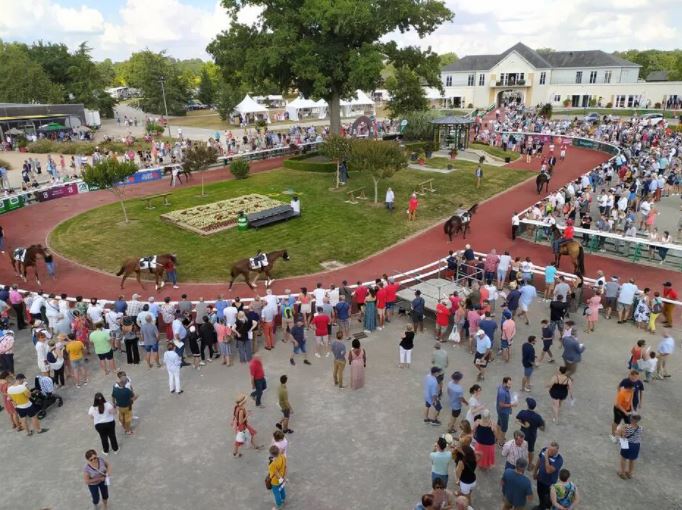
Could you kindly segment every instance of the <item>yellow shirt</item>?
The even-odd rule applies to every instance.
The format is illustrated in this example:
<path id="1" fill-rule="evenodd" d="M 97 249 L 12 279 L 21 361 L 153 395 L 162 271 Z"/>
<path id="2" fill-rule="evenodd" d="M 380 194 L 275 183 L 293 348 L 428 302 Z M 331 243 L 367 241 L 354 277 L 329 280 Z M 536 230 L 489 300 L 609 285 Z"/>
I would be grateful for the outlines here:
<path id="1" fill-rule="evenodd" d="M 286 475 L 286 458 L 284 455 L 280 454 L 269 464 L 268 471 L 272 485 L 276 486 L 280 484 L 280 479 L 284 479 Z"/>
<path id="2" fill-rule="evenodd" d="M 16 408 L 20 408 L 21 409 L 30 407 L 31 404 L 30 399 L 30 392 L 25 384 L 19 384 L 8 387 L 7 394 L 10 397 Z"/>
<path id="3" fill-rule="evenodd" d="M 68 353 L 70 360 L 75 361 L 81 360 L 83 357 L 85 348 L 82 342 L 78 340 L 74 340 L 67 343 L 65 348 Z"/>

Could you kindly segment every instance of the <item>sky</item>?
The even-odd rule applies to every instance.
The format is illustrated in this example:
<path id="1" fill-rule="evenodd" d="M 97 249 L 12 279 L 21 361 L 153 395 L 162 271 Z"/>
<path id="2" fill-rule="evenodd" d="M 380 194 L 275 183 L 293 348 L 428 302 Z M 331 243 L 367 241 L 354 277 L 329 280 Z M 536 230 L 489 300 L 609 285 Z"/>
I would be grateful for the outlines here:
<path id="1" fill-rule="evenodd" d="M 455 14 L 455 19 L 422 40 L 414 33 L 392 34 L 387 38 L 395 40 L 401 45 L 416 45 L 442 53 L 453 51 L 459 55 L 499 53 L 520 41 L 533 48 L 548 47 L 558 50 L 600 49 L 607 51 L 634 49 L 675 49 L 682 40 L 682 0 L 525 0 L 514 2 L 506 0 L 446 0 L 446 4 Z M 92 49 L 95 60 L 110 58 L 114 61 L 124 60 L 133 52 L 148 48 L 154 51 L 166 50 L 169 55 L 178 58 L 209 58 L 204 49 L 215 35 L 228 27 L 228 19 L 218 0 L 0 0 L 0 40 L 31 43 L 39 40 L 64 43 L 73 49 L 85 40 Z M 257 18 L 257 11 L 251 9 L 242 14 L 243 21 L 252 22 Z"/>

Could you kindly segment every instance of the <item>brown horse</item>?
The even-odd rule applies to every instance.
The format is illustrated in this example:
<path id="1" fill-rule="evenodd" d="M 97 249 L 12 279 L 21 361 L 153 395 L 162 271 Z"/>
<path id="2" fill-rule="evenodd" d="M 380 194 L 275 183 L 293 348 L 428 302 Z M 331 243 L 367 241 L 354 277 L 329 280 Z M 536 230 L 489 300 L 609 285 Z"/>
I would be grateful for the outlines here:
<path id="1" fill-rule="evenodd" d="M 155 277 L 156 290 L 162 289 L 165 284 L 163 277 L 166 264 L 170 262 L 177 265 L 177 257 L 173 254 L 160 254 L 162 255 L 149 256 L 141 259 L 129 258 L 124 260 L 118 273 L 115 275 L 122 276 L 121 285 L 122 290 L 126 279 L 131 273 L 136 273 L 136 279 L 144 290 L 144 285 L 141 280 L 141 271 L 147 271 Z"/>
<path id="2" fill-rule="evenodd" d="M 32 245 L 27 248 L 19 247 L 9 251 L 9 255 L 12 266 L 17 276 L 22 278 L 25 283 L 27 280 L 27 271 L 28 267 L 33 267 L 37 284 L 41 285 L 38 274 L 37 267 L 37 256 L 41 255 L 44 259 L 48 251 L 40 244 Z"/>
<path id="3" fill-rule="evenodd" d="M 457 235 L 462 230 L 464 240 L 466 237 L 466 232 L 471 228 L 469 226 L 473 216 L 477 210 L 478 204 L 476 203 L 464 213 L 460 213 L 453 216 L 444 223 L 444 232 L 448 235 L 450 243 L 452 241 L 453 235 Z"/>
<path id="4" fill-rule="evenodd" d="M 231 280 L 229 284 L 229 288 L 231 291 L 235 279 L 240 275 L 242 275 L 251 289 L 256 289 L 256 283 L 261 273 L 263 273 L 267 276 L 266 287 L 268 287 L 274 281 L 269 274 L 273 270 L 274 262 L 281 257 L 285 261 L 290 260 L 286 249 L 266 253 L 265 254 L 268 264 L 264 267 L 260 267 L 256 269 L 252 269 L 251 266 L 250 259 L 243 259 L 235 262 L 231 268 Z M 252 283 L 250 280 L 250 272 L 255 272 L 256 276 Z"/>
<path id="5" fill-rule="evenodd" d="M 573 263 L 575 274 L 585 275 L 584 256 L 584 250 L 582 245 L 577 240 L 572 240 L 559 244 L 559 242 L 562 237 L 562 233 L 556 225 L 552 225 L 552 246 L 555 257 L 555 265 L 558 270 L 560 266 L 561 255 L 566 255 L 570 257 Z"/>

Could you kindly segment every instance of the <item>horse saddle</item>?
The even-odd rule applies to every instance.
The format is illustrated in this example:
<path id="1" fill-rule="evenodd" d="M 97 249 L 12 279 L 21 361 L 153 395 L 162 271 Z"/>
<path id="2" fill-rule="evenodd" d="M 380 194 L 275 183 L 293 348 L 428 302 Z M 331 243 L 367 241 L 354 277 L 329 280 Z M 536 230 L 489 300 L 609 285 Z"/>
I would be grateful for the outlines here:
<path id="1" fill-rule="evenodd" d="M 460 219 L 462 223 L 467 223 L 471 221 L 471 216 L 468 211 L 457 210 L 456 214 Z"/>
<path id="2" fill-rule="evenodd" d="M 267 266 L 268 264 L 267 256 L 265 254 L 261 253 L 249 259 L 250 267 L 253 270 L 261 269 Z"/>
<path id="3" fill-rule="evenodd" d="M 24 263 L 25 258 L 27 250 L 26 248 L 16 248 L 13 252 L 13 259 L 18 262 L 20 263 Z"/>
<path id="4" fill-rule="evenodd" d="M 156 256 L 149 256 L 147 257 L 141 258 L 139 261 L 139 265 L 140 269 L 148 269 L 151 273 L 157 267 Z"/>

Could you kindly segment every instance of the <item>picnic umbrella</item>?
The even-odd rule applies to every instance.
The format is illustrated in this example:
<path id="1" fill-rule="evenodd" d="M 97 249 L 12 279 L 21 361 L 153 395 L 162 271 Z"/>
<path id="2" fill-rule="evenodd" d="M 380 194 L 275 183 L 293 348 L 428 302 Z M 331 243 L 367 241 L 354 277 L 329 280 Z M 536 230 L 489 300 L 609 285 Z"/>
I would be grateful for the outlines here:
<path id="1" fill-rule="evenodd" d="M 10 129 L 6 131 L 6 134 L 15 135 L 19 135 L 24 133 L 23 131 L 13 127 L 13 128 Z"/>
<path id="2" fill-rule="evenodd" d="M 63 125 L 53 122 L 42 126 L 40 126 L 39 130 L 44 131 L 57 131 L 65 129 Z"/>

